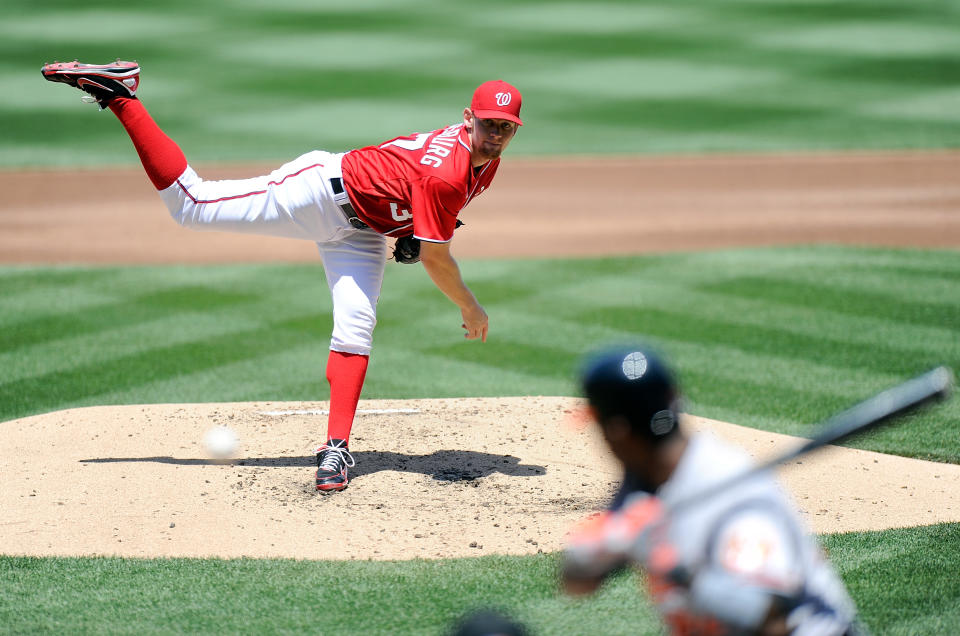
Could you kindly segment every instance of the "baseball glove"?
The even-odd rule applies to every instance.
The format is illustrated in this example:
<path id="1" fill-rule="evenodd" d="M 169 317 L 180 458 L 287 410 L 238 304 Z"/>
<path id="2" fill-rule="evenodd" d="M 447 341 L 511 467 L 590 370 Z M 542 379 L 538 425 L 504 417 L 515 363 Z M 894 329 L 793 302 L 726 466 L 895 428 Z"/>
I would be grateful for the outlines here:
<path id="1" fill-rule="evenodd" d="M 420 240 L 410 235 L 406 236 L 398 237 L 395 243 L 393 253 L 393 257 L 398 263 L 409 264 L 413 264 L 420 261 L 420 250 L 421 244 Z"/>
<path id="2" fill-rule="evenodd" d="M 396 262 L 404 264 L 413 264 L 420 261 L 420 253 L 421 241 L 412 235 L 402 236 L 397 238 L 394 246 L 393 257 Z M 465 224 L 458 219 L 456 222 L 455 229 Z"/>

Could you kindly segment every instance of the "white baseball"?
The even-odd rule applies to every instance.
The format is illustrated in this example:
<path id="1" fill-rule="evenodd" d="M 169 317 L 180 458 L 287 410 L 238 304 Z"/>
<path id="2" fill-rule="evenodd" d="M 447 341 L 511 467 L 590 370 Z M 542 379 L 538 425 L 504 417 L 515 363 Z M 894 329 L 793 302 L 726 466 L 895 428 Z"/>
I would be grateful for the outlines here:
<path id="1" fill-rule="evenodd" d="M 209 429 L 204 436 L 204 445 L 207 451 L 212 457 L 221 459 L 229 457 L 233 455 L 237 448 L 239 440 L 236 434 L 230 427 L 224 425 L 220 425 Z"/>

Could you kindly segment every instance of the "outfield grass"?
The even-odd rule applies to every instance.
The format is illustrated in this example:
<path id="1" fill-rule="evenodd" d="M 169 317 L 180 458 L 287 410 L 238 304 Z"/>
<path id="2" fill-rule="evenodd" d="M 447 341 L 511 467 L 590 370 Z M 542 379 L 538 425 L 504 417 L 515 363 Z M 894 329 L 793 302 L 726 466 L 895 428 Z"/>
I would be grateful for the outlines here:
<path id="1" fill-rule="evenodd" d="M 524 126 L 511 151 L 519 154 L 756 151 L 960 147 L 960 49 L 958 45 L 959 0 L 806 0 L 690 0 L 608 0 L 596 3 L 490 0 L 481 5 L 433 0 L 296 0 L 254 1 L 126 0 L 52 1 L 6 0 L 0 7 L 0 166 L 62 166 L 137 162 L 112 116 L 80 104 L 78 92 L 42 81 L 40 64 L 54 59 L 105 62 L 118 57 L 138 60 L 145 70 L 140 96 L 193 162 L 254 159 L 285 160 L 314 149 L 343 150 L 456 121 L 474 86 L 486 79 L 502 78 L 515 83 L 525 96 Z"/>

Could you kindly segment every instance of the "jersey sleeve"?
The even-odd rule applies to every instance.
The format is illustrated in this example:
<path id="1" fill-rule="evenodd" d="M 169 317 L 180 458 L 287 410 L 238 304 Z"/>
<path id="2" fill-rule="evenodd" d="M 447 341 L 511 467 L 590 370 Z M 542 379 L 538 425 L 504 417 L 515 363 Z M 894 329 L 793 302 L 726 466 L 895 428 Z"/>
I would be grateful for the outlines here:
<path id="1" fill-rule="evenodd" d="M 776 598 L 796 598 L 803 589 L 805 576 L 800 549 L 799 531 L 785 514 L 774 505 L 761 505 L 734 511 L 719 523 L 707 545 L 706 562 L 695 572 L 689 586 L 691 606 L 694 613 L 713 617 L 737 630 L 752 633 L 758 630 L 767 618 Z"/>
<path id="2" fill-rule="evenodd" d="M 781 510 L 771 507 L 740 511 L 721 524 L 710 547 L 707 563 L 696 573 L 689 591 L 694 610 L 715 617 L 725 624 L 751 634 L 771 616 L 779 616 L 793 636 L 842 636 L 851 632 L 856 612 L 839 578 L 829 570 L 813 566 L 803 558 L 803 531 Z"/>
<path id="3" fill-rule="evenodd" d="M 799 529 L 795 527 L 785 513 L 774 505 L 745 508 L 732 514 L 717 527 L 713 539 L 708 546 L 708 557 L 711 564 L 744 581 L 786 593 L 793 591 L 803 583 L 803 569 L 800 545 L 802 540 Z"/>
<path id="4" fill-rule="evenodd" d="M 457 216 L 462 205 L 462 195 L 458 190 L 441 179 L 427 176 L 411 189 L 411 205 L 413 209 L 413 232 L 415 237 L 422 240 L 441 243 L 450 241 L 453 237 Z"/>

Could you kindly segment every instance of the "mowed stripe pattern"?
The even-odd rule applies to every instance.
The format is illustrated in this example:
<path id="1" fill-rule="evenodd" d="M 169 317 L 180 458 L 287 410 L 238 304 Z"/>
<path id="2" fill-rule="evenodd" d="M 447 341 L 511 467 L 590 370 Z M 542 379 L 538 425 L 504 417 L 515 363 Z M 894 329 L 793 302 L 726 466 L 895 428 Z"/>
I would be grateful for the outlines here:
<path id="1" fill-rule="evenodd" d="M 137 160 L 115 122 L 78 105 L 76 92 L 44 82 L 34 70 L 50 58 L 108 61 L 119 55 L 141 62 L 145 76 L 139 93 L 156 118 L 184 147 L 191 162 L 251 159 L 290 159 L 312 149 L 344 150 L 456 121 L 474 86 L 489 78 L 506 78 L 523 91 L 525 126 L 512 151 L 524 153 L 606 153 L 957 147 L 960 140 L 960 50 L 957 46 L 958 3 L 938 0 L 838 2 L 614 0 L 592 3 L 489 0 L 482 10 L 441 0 L 370 0 L 336 5 L 298 0 L 265 3 L 210 1 L 201 14 L 187 1 L 165 3 L 162 12 L 145 0 L 131 0 L 108 11 L 14 0 L 0 5 L 0 79 L 6 89 L 0 97 L 0 166 L 132 163 Z M 50 121 L 60 132 L 51 144 Z"/>
<path id="2" fill-rule="evenodd" d="M 823 247 L 739 250 L 567 261 L 467 262 L 463 272 L 491 315 L 491 339 L 485 344 L 462 341 L 456 312 L 417 268 L 388 268 L 365 398 L 575 394 L 575 368 L 584 351 L 605 343 L 641 339 L 663 348 L 675 361 L 687 390 L 688 412 L 787 434 L 806 435 L 814 422 L 874 392 L 942 362 L 960 368 L 960 255 L 956 252 Z M 319 266 L 249 266 L 154 268 L 3 268 L 0 276 L 0 420 L 74 406 L 120 403 L 328 399 L 324 368 L 331 324 L 329 296 Z M 952 462 L 960 462 L 960 446 L 951 431 L 960 423 L 960 407 L 954 403 L 902 426 L 881 431 L 856 444 L 867 449 Z"/>

